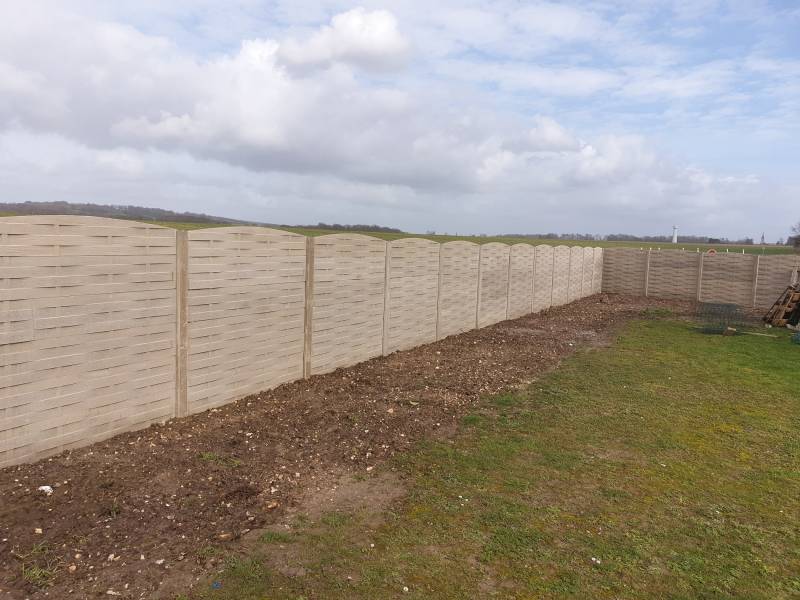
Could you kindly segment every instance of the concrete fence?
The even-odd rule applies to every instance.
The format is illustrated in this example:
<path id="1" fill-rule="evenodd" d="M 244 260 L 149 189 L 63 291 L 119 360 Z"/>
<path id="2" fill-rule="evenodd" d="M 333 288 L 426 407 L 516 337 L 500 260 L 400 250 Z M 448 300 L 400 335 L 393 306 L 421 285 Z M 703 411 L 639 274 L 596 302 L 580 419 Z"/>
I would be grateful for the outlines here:
<path id="1" fill-rule="evenodd" d="M 800 269 L 800 255 L 763 255 L 720 253 L 715 255 L 671 250 L 642 250 L 626 248 L 614 248 L 604 250 L 602 288 L 604 292 L 710 302 L 731 303 L 746 307 L 761 309 L 770 307 L 785 288 L 795 280 Z"/>
<path id="2" fill-rule="evenodd" d="M 197 413 L 285 383 L 561 304 L 599 292 L 603 285 L 603 249 L 451 242 L 443 244 L 412 238 L 389 242 L 363 235 L 328 235 L 312 238 L 261 227 L 227 227 L 184 232 L 142 223 L 90 217 L 29 216 L 0 218 L 0 467 L 30 461 L 179 416 Z M 779 279 L 780 269 L 768 276 Z"/>

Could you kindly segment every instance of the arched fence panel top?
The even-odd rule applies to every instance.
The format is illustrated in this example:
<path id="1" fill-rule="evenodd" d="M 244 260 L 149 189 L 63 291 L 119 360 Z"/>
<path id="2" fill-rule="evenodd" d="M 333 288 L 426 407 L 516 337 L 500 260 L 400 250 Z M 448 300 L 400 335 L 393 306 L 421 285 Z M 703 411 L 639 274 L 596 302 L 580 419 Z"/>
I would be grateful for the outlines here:
<path id="1" fill-rule="evenodd" d="M 62 256 L 75 255 L 88 256 L 105 256 L 128 253 L 128 248 L 142 248 L 146 254 L 174 254 L 176 230 L 153 224 L 133 221 L 96 217 L 31 215 L 26 216 L 0 217 L 0 230 L 3 236 L 4 256 L 16 255 L 29 257 L 55 255 Z"/>
<path id="2" fill-rule="evenodd" d="M 371 246 L 376 248 L 383 247 L 388 243 L 385 240 L 375 237 L 363 234 L 353 233 L 339 233 L 335 234 L 326 234 L 313 237 L 315 246 L 320 247 L 335 245 L 342 248 L 349 244 L 355 246 L 367 247 Z"/>
<path id="3" fill-rule="evenodd" d="M 498 252 L 505 252 L 509 250 L 511 246 L 507 244 L 500 242 L 489 242 L 484 244 L 480 244 L 483 251 Z"/>
<path id="4" fill-rule="evenodd" d="M 441 244 L 442 248 L 455 249 L 473 249 L 478 252 L 480 245 L 475 243 L 464 240 L 455 240 L 453 241 L 449 241 Z"/>
<path id="5" fill-rule="evenodd" d="M 16 216 L 0 216 L 0 223 L 27 225 L 39 225 L 47 227 L 62 226 L 66 228 L 79 226 L 88 227 L 134 230 L 149 230 L 175 233 L 175 229 L 149 222 L 101 217 L 73 215 L 18 215 Z"/>
<path id="6" fill-rule="evenodd" d="M 389 245 L 395 248 L 411 247 L 416 248 L 421 248 L 425 247 L 430 248 L 437 248 L 441 245 L 439 243 L 429 239 L 413 237 L 409 237 L 407 238 L 400 238 L 389 242 Z"/>
<path id="7" fill-rule="evenodd" d="M 234 236 L 239 236 L 244 238 L 251 237 L 268 237 L 290 239 L 306 239 L 304 235 L 284 230 L 258 226 L 227 226 L 223 227 L 200 228 L 187 231 L 188 238 L 198 240 L 222 238 Z"/>

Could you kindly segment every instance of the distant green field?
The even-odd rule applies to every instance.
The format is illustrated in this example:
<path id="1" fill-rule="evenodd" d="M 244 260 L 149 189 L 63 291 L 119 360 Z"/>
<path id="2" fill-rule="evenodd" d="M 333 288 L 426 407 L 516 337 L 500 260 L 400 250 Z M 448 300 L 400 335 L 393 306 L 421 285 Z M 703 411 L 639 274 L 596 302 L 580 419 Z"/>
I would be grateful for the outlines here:
<path id="1" fill-rule="evenodd" d="M 442 243 L 459 240 L 481 244 L 496 242 L 508 244 L 525 243 L 533 245 L 541 244 L 602 247 L 619 247 L 675 249 L 683 249 L 687 251 L 705 251 L 713 248 L 720 252 L 759 254 L 790 254 L 794 251 L 788 246 L 760 245 L 689 244 L 679 244 L 675 246 L 669 243 L 657 243 L 571 240 L 556 240 L 541 238 L 502 236 L 437 235 L 405 233 L 356 232 L 347 233 L 359 233 L 387 240 L 392 240 L 413 237 L 427 239 Z M 208 223 L 157 221 L 144 221 L 150 223 L 182 230 L 190 230 L 204 228 L 224 227 L 229 225 Z M 280 229 L 312 237 L 323 235 L 346 233 L 343 231 L 301 227 L 276 227 Z M 14 216 L 13 214 L 0 212 L 0 216 Z"/>

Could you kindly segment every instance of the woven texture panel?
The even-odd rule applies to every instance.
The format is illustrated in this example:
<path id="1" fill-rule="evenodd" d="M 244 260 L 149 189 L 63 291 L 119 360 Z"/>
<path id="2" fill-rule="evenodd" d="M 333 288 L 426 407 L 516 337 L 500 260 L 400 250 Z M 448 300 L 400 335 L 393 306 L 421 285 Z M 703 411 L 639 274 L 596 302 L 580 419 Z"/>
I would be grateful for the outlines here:
<path id="1" fill-rule="evenodd" d="M 28 216 L 0 218 L 0 439 L 0 466 L 32 460 L 113 436 L 119 432 L 137 429 L 171 417 L 175 400 L 175 231 L 153 225 L 91 217 Z"/>
<path id="2" fill-rule="evenodd" d="M 533 275 L 535 250 L 533 246 L 526 244 L 517 244 L 510 247 L 510 274 L 508 308 L 508 318 L 518 318 L 533 311 Z"/>
<path id="3" fill-rule="evenodd" d="M 647 292 L 649 296 L 672 299 L 697 299 L 697 288 L 700 254 L 671 250 L 664 251 L 651 251 Z"/>
<path id="4" fill-rule="evenodd" d="M 369 236 L 354 234 L 323 235 L 315 239 L 311 373 L 315 374 L 328 372 L 372 358 L 382 353 L 382 342 L 384 301 L 386 242 Z"/>
<path id="5" fill-rule="evenodd" d="M 800 256 L 765 255 L 760 257 L 758 272 L 758 284 L 756 298 L 756 305 L 760 308 L 768 308 L 772 306 L 779 296 L 792 282 L 793 271 L 800 270 Z"/>
<path id="6" fill-rule="evenodd" d="M 581 297 L 586 297 L 593 294 L 592 285 L 593 287 L 594 257 L 594 249 L 590 247 L 585 247 L 581 250 L 583 251 L 583 264 L 581 293 Z"/>
<path id="7" fill-rule="evenodd" d="M 598 294 L 602 292 L 603 274 L 604 248 L 594 248 L 593 250 L 594 260 L 593 275 L 592 294 Z"/>
<path id="8" fill-rule="evenodd" d="M 549 308 L 552 304 L 553 265 L 554 257 L 554 249 L 548 245 L 539 245 L 535 247 L 534 266 L 534 289 L 533 312 L 537 312 Z"/>
<path id="9" fill-rule="evenodd" d="M 225 404 L 239 398 L 302 377 L 305 282 L 305 237 L 288 232 L 256 227 L 232 227 L 189 231 L 188 271 L 189 275 L 188 305 L 189 317 L 188 394 L 189 412 L 194 413 Z"/>
<path id="10" fill-rule="evenodd" d="M 489 243 L 481 246 L 480 255 L 480 285 L 478 319 L 478 327 L 484 327 L 506 319 L 508 302 L 509 260 L 509 246 L 501 243 Z"/>
<path id="11" fill-rule="evenodd" d="M 569 302 L 575 301 L 581 297 L 582 293 L 583 269 L 583 248 L 579 247 L 570 247 L 570 254 L 569 285 L 568 298 Z"/>
<path id="12" fill-rule="evenodd" d="M 647 252 L 639 249 L 619 248 L 605 248 L 603 252 L 603 291 L 609 293 L 636 295 L 644 295 L 645 280 L 647 259 Z"/>
<path id="13" fill-rule="evenodd" d="M 703 261 L 703 273 L 700 300 L 704 302 L 721 302 L 737 304 L 743 306 L 753 306 L 755 255 L 729 254 L 718 254 L 714 256 L 705 255 Z"/>
<path id="14" fill-rule="evenodd" d="M 570 274 L 571 252 L 571 248 L 563 246 L 556 246 L 553 250 L 552 304 L 552 306 L 560 306 L 569 303 Z"/>
<path id="15" fill-rule="evenodd" d="M 391 242 L 388 247 L 389 255 L 389 271 L 385 334 L 385 352 L 407 349 L 434 341 L 436 329 L 439 259 L 439 244 L 428 240 L 410 238 Z"/>
<path id="16" fill-rule="evenodd" d="M 478 284 L 479 246 L 469 242 L 455 241 L 441 245 L 441 262 L 438 319 L 438 339 L 451 335 L 474 329 L 476 325 L 477 293 Z"/>

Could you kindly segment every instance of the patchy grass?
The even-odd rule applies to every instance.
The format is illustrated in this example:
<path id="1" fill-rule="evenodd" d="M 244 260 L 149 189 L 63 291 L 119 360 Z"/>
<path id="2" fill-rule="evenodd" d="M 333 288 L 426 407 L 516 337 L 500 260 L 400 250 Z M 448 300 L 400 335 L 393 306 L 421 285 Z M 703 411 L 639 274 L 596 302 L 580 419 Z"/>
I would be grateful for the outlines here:
<path id="1" fill-rule="evenodd" d="M 527 391 L 497 396 L 466 418 L 456 440 L 428 443 L 403 456 L 393 466 L 407 475 L 409 495 L 376 523 L 374 513 L 330 514 L 315 522 L 298 522 L 290 537 L 265 535 L 250 556 L 232 561 L 214 580 L 218 590 L 205 586 L 191 597 L 207 599 L 386 598 L 646 598 L 795 598 L 800 596 L 800 395 L 796 386 L 800 351 L 782 332 L 779 338 L 707 336 L 694 332 L 689 324 L 663 320 L 634 323 L 611 349 L 583 351 Z M 278 541 L 286 543 L 302 574 L 289 577 L 269 569 Z"/>
<path id="2" fill-rule="evenodd" d="M 203 452 L 199 454 L 199 458 L 204 461 L 214 463 L 222 466 L 234 468 L 241 466 L 242 462 L 240 459 L 220 455 L 214 452 Z"/>
<path id="3" fill-rule="evenodd" d="M 59 559 L 53 556 L 47 544 L 43 542 L 33 544 L 29 552 L 25 554 L 14 553 L 14 555 L 21 563 L 21 575 L 23 580 L 28 584 L 37 588 L 44 588 L 48 587 L 55 576 L 57 570 L 60 565 Z"/>

